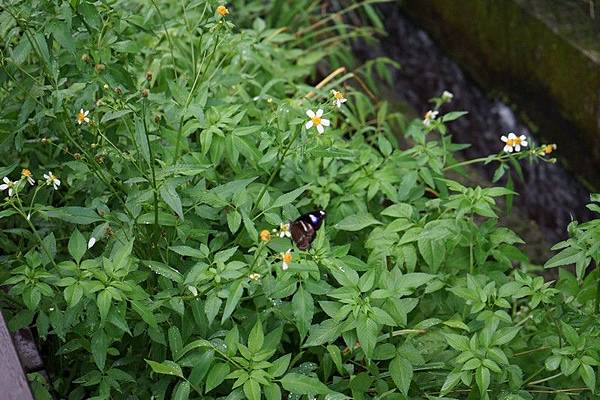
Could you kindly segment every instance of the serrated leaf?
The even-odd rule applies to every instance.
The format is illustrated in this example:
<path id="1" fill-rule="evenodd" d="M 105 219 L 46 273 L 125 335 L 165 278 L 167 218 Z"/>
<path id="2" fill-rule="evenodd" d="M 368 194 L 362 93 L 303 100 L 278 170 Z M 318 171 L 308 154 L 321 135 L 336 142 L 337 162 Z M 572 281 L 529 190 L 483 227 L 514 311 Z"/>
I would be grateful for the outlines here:
<path id="1" fill-rule="evenodd" d="M 297 373 L 288 373 L 282 378 L 281 383 L 284 389 L 295 394 L 327 394 L 332 391 L 324 384 L 316 378 Z"/>
<path id="2" fill-rule="evenodd" d="M 80 263 L 81 259 L 87 250 L 86 241 L 83 235 L 79 231 L 78 229 L 75 229 L 71 235 L 68 244 L 68 249 L 69 253 L 73 258 L 78 265 Z"/>
<path id="3" fill-rule="evenodd" d="M 183 373 L 181 367 L 176 363 L 172 361 L 168 360 L 161 362 L 161 363 L 146 359 L 145 361 L 149 364 L 153 371 L 159 374 L 169 375 L 178 377 L 183 378 Z"/>
<path id="4" fill-rule="evenodd" d="M 383 224 L 376 219 L 370 214 L 360 214 L 358 215 L 353 215 L 346 217 L 341 221 L 334 226 L 336 229 L 346 231 L 358 231 L 363 229 L 368 226 L 376 224 Z"/>
<path id="5" fill-rule="evenodd" d="M 391 361 L 389 367 L 391 376 L 394 382 L 400 391 L 405 395 L 407 395 L 413 375 L 413 368 L 410 362 L 402 357 L 398 356 Z"/>

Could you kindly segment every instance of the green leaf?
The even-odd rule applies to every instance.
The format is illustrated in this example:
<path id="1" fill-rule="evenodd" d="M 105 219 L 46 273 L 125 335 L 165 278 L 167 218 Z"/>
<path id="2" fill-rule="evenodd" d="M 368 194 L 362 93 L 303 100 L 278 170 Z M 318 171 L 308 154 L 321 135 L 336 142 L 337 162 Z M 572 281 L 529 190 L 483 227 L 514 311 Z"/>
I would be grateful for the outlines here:
<path id="1" fill-rule="evenodd" d="M 444 336 L 448 344 L 453 348 L 458 351 L 465 352 L 470 350 L 469 344 L 469 340 L 467 337 L 455 334 L 445 333 L 444 332 Z"/>
<path id="2" fill-rule="evenodd" d="M 408 392 L 413 375 L 413 367 L 409 361 L 399 356 L 398 356 L 392 360 L 389 367 L 391 376 L 394 382 L 400 391 L 406 396 L 408 395 Z"/>
<path id="3" fill-rule="evenodd" d="M 150 360 L 145 359 L 146 363 L 148 363 L 154 372 L 161 374 L 175 376 L 183 378 L 183 373 L 181 367 L 176 363 L 172 361 L 168 360 L 161 362 L 161 363 Z"/>
<path id="4" fill-rule="evenodd" d="M 227 213 L 227 222 L 231 233 L 235 233 L 239 228 L 241 224 L 242 220 L 242 216 L 241 215 L 238 211 L 234 210 Z"/>
<path id="5" fill-rule="evenodd" d="M 190 383 L 187 381 L 180 381 L 176 389 L 172 398 L 172 400 L 188 400 L 189 398 L 191 388 L 190 387 Z"/>
<path id="6" fill-rule="evenodd" d="M 579 369 L 579 374 L 582 379 L 586 385 L 592 392 L 593 393 L 595 392 L 596 382 L 596 374 L 591 366 L 586 364 L 582 364 Z"/>
<path id="7" fill-rule="evenodd" d="M 281 207 L 292 203 L 297 198 L 305 191 L 311 186 L 309 185 L 305 185 L 290 192 L 280 196 L 270 205 L 269 209 Z"/>
<path id="8" fill-rule="evenodd" d="M 261 350 L 264 340 L 264 336 L 261 321 L 257 320 L 249 335 L 248 340 L 248 348 L 252 353 L 256 353 Z"/>
<path id="9" fill-rule="evenodd" d="M 221 384 L 230 371 L 228 364 L 222 363 L 216 363 L 210 370 L 206 379 L 205 393 L 207 393 Z"/>
<path id="10" fill-rule="evenodd" d="M 170 182 L 165 182 L 160 188 L 159 192 L 160 192 L 161 197 L 170 208 L 177 214 L 179 218 L 183 221 L 184 219 L 181 200 L 175 189 L 174 183 Z"/>
<path id="11" fill-rule="evenodd" d="M 370 214 L 360 214 L 356 215 L 351 215 L 345 218 L 334 226 L 336 229 L 346 231 L 358 231 L 363 229 L 368 226 L 375 224 L 381 224 L 381 222 L 376 219 Z"/>
<path id="12" fill-rule="evenodd" d="M 135 119 L 135 140 L 141 154 L 144 159 L 147 163 L 151 165 L 150 150 L 148 140 L 146 136 L 144 124 L 142 119 L 136 116 Z"/>
<path id="13" fill-rule="evenodd" d="M 210 350 L 207 351 L 198 358 L 190 374 L 188 379 L 191 383 L 197 387 L 201 387 L 203 379 L 207 374 L 214 359 L 214 351 Z"/>
<path id="14" fill-rule="evenodd" d="M 139 314 L 146 323 L 153 328 L 159 328 L 156 320 L 150 309 L 144 304 L 140 301 L 132 300 L 131 303 L 132 309 L 138 314 Z"/>
<path id="15" fill-rule="evenodd" d="M 521 327 L 505 327 L 507 328 L 502 328 L 495 332 L 492 341 L 491 346 L 499 346 L 507 343 L 514 339 L 514 338 L 518 333 Z"/>
<path id="16" fill-rule="evenodd" d="M 461 372 L 459 371 L 457 372 L 450 372 L 447 376 L 445 381 L 441 389 L 441 394 L 445 394 L 449 392 L 451 390 L 459 383 L 461 376 Z"/>
<path id="17" fill-rule="evenodd" d="M 143 261 L 152 271 L 168 279 L 177 283 L 183 283 L 184 279 L 180 272 L 171 267 L 168 266 L 160 262 L 156 261 L 151 261 L 145 260 L 147 261 Z"/>
<path id="18" fill-rule="evenodd" d="M 482 397 L 489 387 L 490 383 L 490 372 L 488 368 L 482 366 L 477 369 L 475 376 L 477 385 L 478 386 L 480 391 L 480 394 Z"/>
<path id="19" fill-rule="evenodd" d="M 271 385 L 263 387 L 263 392 L 266 398 L 266 400 L 281 400 L 282 398 L 281 390 L 277 384 L 273 383 Z"/>
<path id="20" fill-rule="evenodd" d="M 268 369 L 272 377 L 278 377 L 283 375 L 287 370 L 291 360 L 291 353 L 290 353 L 283 356 L 272 362 L 272 366 Z"/>
<path id="21" fill-rule="evenodd" d="M 222 304 L 222 300 L 215 294 L 208 295 L 208 297 L 204 305 L 205 312 L 208 322 L 209 326 L 211 325 L 214 319 L 218 313 Z"/>
<path id="22" fill-rule="evenodd" d="M 304 289 L 304 288 L 301 284 L 292 299 L 292 307 L 295 319 L 295 323 L 298 329 L 301 339 L 304 339 L 310 327 L 314 313 L 314 304 L 313 299 L 310 293 Z"/>
<path id="23" fill-rule="evenodd" d="M 176 358 L 181 351 L 183 346 L 181 334 L 177 326 L 171 326 L 168 330 L 168 339 L 169 345 L 173 358 Z"/>
<path id="24" fill-rule="evenodd" d="M 551 268 L 566 265 L 574 264 L 585 258 L 585 253 L 581 250 L 577 248 L 573 247 L 568 247 L 560 252 L 554 256 L 544 264 L 544 268 Z"/>
<path id="25" fill-rule="evenodd" d="M 221 323 L 228 319 L 231 314 L 237 305 L 243 293 L 243 287 L 241 279 L 236 281 L 229 286 L 229 292 L 221 321 Z"/>
<path id="26" fill-rule="evenodd" d="M 77 264 L 79 264 L 81 260 L 86 251 L 87 247 L 86 242 L 84 236 L 80 233 L 78 229 L 75 229 L 71 235 L 68 244 L 68 248 L 69 254 L 73 257 Z"/>
<path id="27" fill-rule="evenodd" d="M 469 113 L 465 111 L 452 111 L 442 116 L 442 122 L 448 122 L 453 121 Z"/>
<path id="28" fill-rule="evenodd" d="M 261 396 L 260 385 L 256 381 L 251 378 L 245 382 L 243 386 L 243 390 L 245 395 L 248 400 L 260 400 Z"/>
<path id="29" fill-rule="evenodd" d="M 195 249 L 191 247 L 183 245 L 179 246 L 170 246 L 169 249 L 174 252 L 180 255 L 185 256 L 201 259 L 207 258 L 205 257 L 207 256 L 198 249 Z"/>
<path id="30" fill-rule="evenodd" d="M 103 329 L 98 329 L 92 337 L 91 344 L 91 350 L 94 361 L 99 369 L 102 371 L 104 370 L 109 343 L 109 339 Z"/>
<path id="31" fill-rule="evenodd" d="M 316 378 L 297 373 L 288 373 L 282 378 L 281 383 L 284 389 L 295 394 L 327 394 L 332 391 L 324 384 Z"/>
<path id="32" fill-rule="evenodd" d="M 69 307 L 73 307 L 78 304 L 81 299 L 83 295 L 83 288 L 78 282 L 74 284 L 65 288 L 64 292 L 64 296 L 65 300 L 69 306 Z"/>
<path id="33" fill-rule="evenodd" d="M 60 219 L 67 222 L 75 224 L 90 224 L 95 222 L 102 221 L 95 211 L 87 208 L 81 207 L 64 207 L 62 208 L 58 208 L 47 210 L 46 215 L 50 218 L 55 218 Z"/>
<path id="34" fill-rule="evenodd" d="M 99 292 L 97 298 L 97 304 L 100 314 L 101 320 L 105 320 L 108 315 L 111 306 L 112 300 L 112 296 L 109 290 L 105 289 Z"/>

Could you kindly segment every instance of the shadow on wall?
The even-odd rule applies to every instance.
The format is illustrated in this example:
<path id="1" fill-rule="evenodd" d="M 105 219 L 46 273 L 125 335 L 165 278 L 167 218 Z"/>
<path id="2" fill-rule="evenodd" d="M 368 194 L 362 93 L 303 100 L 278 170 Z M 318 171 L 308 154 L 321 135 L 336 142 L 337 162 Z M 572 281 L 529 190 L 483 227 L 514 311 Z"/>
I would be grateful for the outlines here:
<path id="1" fill-rule="evenodd" d="M 467 158 L 482 157 L 499 151 L 502 147 L 500 136 L 510 131 L 525 134 L 540 144 L 528 128 L 505 103 L 491 97 L 466 76 L 458 65 L 446 56 L 427 34 L 408 19 L 397 5 L 383 5 L 388 36 L 381 39 L 378 47 L 371 44 L 358 46 L 356 54 L 365 59 L 384 55 L 399 62 L 402 68 L 395 72 L 395 84 L 393 88 L 393 97 L 400 101 L 405 101 L 423 115 L 431 106 L 428 100 L 447 89 L 455 94 L 453 102 L 445 106 L 445 110 L 466 110 L 470 114 L 452 123 L 450 127 L 455 142 L 472 144 L 463 154 Z M 573 218 L 583 222 L 592 216 L 585 206 L 589 201 L 589 191 L 561 165 L 544 163 L 532 164 L 522 161 L 524 181 L 515 180 L 516 189 L 520 195 L 515 198 L 514 205 L 524 216 L 535 221 L 549 242 L 556 242 L 567 237 L 566 227 Z M 482 166 L 485 175 L 491 178 L 494 171 L 494 166 Z M 561 159 L 568 150 L 559 145 L 556 157 Z"/>

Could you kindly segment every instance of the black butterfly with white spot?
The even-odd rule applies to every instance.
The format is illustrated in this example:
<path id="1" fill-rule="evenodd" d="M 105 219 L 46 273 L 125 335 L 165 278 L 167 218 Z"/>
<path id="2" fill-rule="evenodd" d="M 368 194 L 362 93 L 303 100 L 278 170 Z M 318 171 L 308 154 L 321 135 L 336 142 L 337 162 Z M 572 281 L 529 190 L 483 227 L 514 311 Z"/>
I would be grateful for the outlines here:
<path id="1" fill-rule="evenodd" d="M 302 215 L 294 221 L 290 223 L 290 230 L 293 241 L 300 250 L 306 250 L 310 247 L 312 242 L 315 238 L 317 232 L 326 216 L 326 212 L 323 210 L 317 210 Z"/>

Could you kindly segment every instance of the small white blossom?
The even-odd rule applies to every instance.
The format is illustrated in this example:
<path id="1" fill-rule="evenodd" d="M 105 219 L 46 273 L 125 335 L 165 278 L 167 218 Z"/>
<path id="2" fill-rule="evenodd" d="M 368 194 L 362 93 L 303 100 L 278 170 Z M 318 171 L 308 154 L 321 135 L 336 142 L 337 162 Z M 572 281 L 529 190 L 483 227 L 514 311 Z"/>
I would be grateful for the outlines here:
<path id="1" fill-rule="evenodd" d="M 332 90 L 331 92 L 334 98 L 334 104 L 339 108 L 341 108 L 341 105 L 347 101 L 342 92 L 336 90 Z"/>
<path id="2" fill-rule="evenodd" d="M 286 252 L 281 254 L 282 258 L 282 270 L 287 270 L 289 267 L 290 262 L 291 264 L 292 258 L 292 254 L 291 249 L 288 249 Z"/>
<path id="3" fill-rule="evenodd" d="M 330 122 L 328 119 L 322 118 L 323 113 L 323 109 L 318 109 L 316 113 L 311 110 L 306 110 L 306 115 L 311 119 L 305 123 L 306 130 L 311 128 L 311 127 L 315 126 L 319 134 L 322 134 L 324 131 L 324 126 L 326 127 L 330 126 Z"/>
<path id="4" fill-rule="evenodd" d="M 90 122 L 90 120 L 88 116 L 89 112 L 89 110 L 84 111 L 83 109 L 80 109 L 80 111 L 77 115 L 77 123 L 80 125 L 85 122 L 86 124 Z"/>
<path id="5" fill-rule="evenodd" d="M 15 191 L 15 182 L 11 181 L 6 175 L 3 179 L 4 184 L 0 184 L 0 191 L 8 190 L 8 193 L 9 197 L 13 195 Z"/>
<path id="6" fill-rule="evenodd" d="M 425 115 L 423 120 L 423 124 L 426 126 L 429 126 L 432 122 L 432 121 L 436 119 L 439 113 L 440 112 L 436 111 L 429 110 Z"/>
<path id="7" fill-rule="evenodd" d="M 520 151 L 522 146 L 527 148 L 528 144 L 526 135 L 521 135 L 517 137 L 514 133 L 510 132 L 507 136 L 501 136 L 501 141 L 506 143 L 502 150 L 508 153 L 512 153 L 513 151 L 518 152 Z"/>
<path id="8" fill-rule="evenodd" d="M 27 180 L 29 184 L 33 186 L 35 183 L 35 181 L 29 169 L 26 168 L 22 170 L 22 176 Z"/>
<path id="9" fill-rule="evenodd" d="M 53 186 L 54 190 L 58 190 L 59 185 L 60 187 L 61 182 L 55 175 L 54 176 L 50 170 L 48 173 L 49 174 L 45 174 L 42 176 L 46 179 L 46 183 Z"/>
<path id="10" fill-rule="evenodd" d="M 279 232 L 279 236 L 280 238 L 287 237 L 291 237 L 290 226 L 290 224 L 288 223 L 281 223 L 280 226 Z"/>
<path id="11" fill-rule="evenodd" d="M 248 278 L 253 281 L 257 281 L 260 280 L 261 276 L 259 273 L 253 273 L 249 274 Z"/>
<path id="12" fill-rule="evenodd" d="M 446 90 L 442 93 L 441 98 L 443 99 L 441 100 L 448 101 L 452 100 L 454 96 L 453 93 L 450 92 Z"/>

